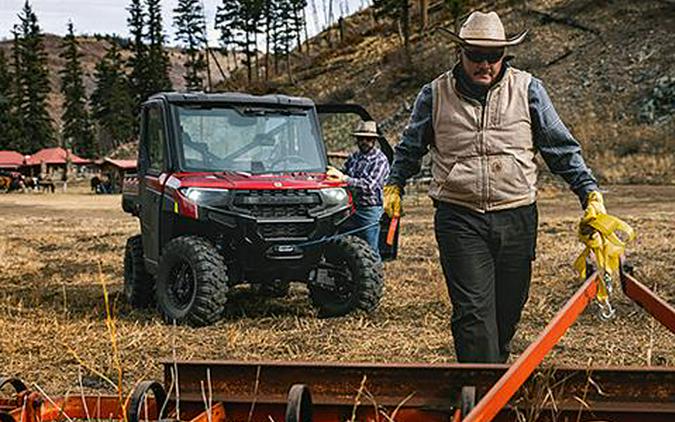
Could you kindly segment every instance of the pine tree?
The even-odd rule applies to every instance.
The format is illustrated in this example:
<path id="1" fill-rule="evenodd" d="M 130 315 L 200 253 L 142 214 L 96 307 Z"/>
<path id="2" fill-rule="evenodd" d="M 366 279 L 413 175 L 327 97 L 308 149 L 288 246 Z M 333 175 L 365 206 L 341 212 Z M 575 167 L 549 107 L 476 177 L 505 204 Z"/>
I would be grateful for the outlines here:
<path id="1" fill-rule="evenodd" d="M 127 64 L 130 69 L 129 82 L 133 94 L 134 104 L 134 113 L 138 112 L 140 105 L 146 98 L 148 91 L 148 54 L 147 49 L 144 43 L 144 23 L 146 15 L 142 7 L 141 0 L 131 0 L 129 7 L 127 9 L 129 13 L 127 20 L 131 37 L 131 41 L 130 46 L 131 54 L 128 59 Z"/>
<path id="2" fill-rule="evenodd" d="M 74 34 L 73 23 L 68 22 L 68 31 L 63 40 L 60 57 L 64 59 L 66 63 L 64 68 L 60 71 L 61 79 L 61 91 L 65 98 L 64 109 L 62 117 L 63 124 L 62 131 L 62 138 L 65 146 L 71 148 L 75 154 L 86 158 L 95 158 L 98 153 L 92 130 L 90 117 L 86 105 L 87 101 L 82 78 L 82 70 L 80 62 L 82 55 L 79 51 L 79 43 Z"/>
<path id="3" fill-rule="evenodd" d="M 235 38 L 236 32 L 236 25 L 240 12 L 240 7 L 239 0 L 222 0 L 222 4 L 218 6 L 215 18 L 215 29 L 220 31 L 219 41 L 225 55 L 228 56 L 230 48 L 232 50 L 233 60 L 236 68 Z M 271 3 L 274 0 L 266 0 L 267 3 Z"/>
<path id="4" fill-rule="evenodd" d="M 122 59 L 116 44 L 112 43 L 103 59 L 96 65 L 95 72 L 96 87 L 91 97 L 93 115 L 96 120 L 100 139 L 106 151 L 113 149 L 122 144 L 130 141 L 135 136 L 137 123 L 132 110 L 134 99 L 130 92 L 130 85 L 124 72 Z"/>
<path id="5" fill-rule="evenodd" d="M 292 29 L 295 33 L 297 44 L 298 51 L 302 52 L 302 46 L 301 37 L 302 33 L 306 26 L 305 17 L 303 12 L 308 3 L 307 4 L 307 0 L 290 0 L 290 5 L 292 12 Z"/>
<path id="6" fill-rule="evenodd" d="M 19 78 L 22 72 L 20 50 L 19 27 L 15 25 L 12 31 L 13 40 L 12 55 L 12 71 L 10 72 L 11 82 L 11 88 L 9 92 L 11 126 L 13 130 L 12 137 L 14 148 L 23 151 L 26 144 L 25 137 L 23 130 L 23 115 L 19 111 L 22 93 L 23 92 Z"/>
<path id="7" fill-rule="evenodd" d="M 17 69 L 19 73 L 15 74 L 17 89 L 15 101 L 17 114 L 21 116 L 21 123 L 20 128 L 21 134 L 17 149 L 25 153 L 31 153 L 42 148 L 53 144 L 54 136 L 51 119 L 47 111 L 47 96 L 50 91 L 48 78 L 47 57 L 43 44 L 43 35 L 38 24 L 37 17 L 27 0 L 19 16 L 20 22 L 15 45 L 17 49 Z"/>
<path id="8" fill-rule="evenodd" d="M 203 90 L 203 80 L 201 74 L 206 68 L 206 61 L 201 48 L 206 45 L 206 29 L 203 11 L 200 0 L 179 0 L 177 7 L 173 10 L 174 14 L 174 26 L 176 29 L 176 40 L 182 43 L 184 52 L 187 56 L 184 64 L 186 72 L 184 76 L 187 91 Z"/>
<path id="9" fill-rule="evenodd" d="M 273 32 L 274 32 L 277 18 L 276 8 L 276 4 L 275 0 L 264 0 L 263 5 L 262 16 L 264 21 L 265 33 L 265 81 L 269 80 L 269 71 L 270 67 L 269 58 Z"/>
<path id="10" fill-rule="evenodd" d="M 144 96 L 146 98 L 158 92 L 172 90 L 172 84 L 169 78 L 170 61 L 167 53 L 164 47 L 165 37 L 163 31 L 161 11 L 161 0 L 146 0 L 147 14 L 147 25 L 148 29 L 147 34 L 148 45 L 147 58 L 147 85 Z"/>
<path id="11" fill-rule="evenodd" d="M 16 134 L 14 129 L 11 97 L 12 87 L 12 75 L 9 68 L 9 64 L 6 58 L 3 50 L 0 50 L 0 150 L 5 149 L 12 149 L 15 141 L 14 137 Z"/>
<path id="12" fill-rule="evenodd" d="M 271 40 L 271 48 L 274 59 L 274 73 L 279 74 L 279 58 L 283 57 L 284 51 L 282 35 L 284 26 L 283 17 L 283 8 L 284 0 L 275 0 L 271 7 L 270 21 L 268 23 L 266 29 L 266 36 Z"/>
<path id="13" fill-rule="evenodd" d="M 289 82 L 293 83 L 291 68 L 290 54 L 292 50 L 292 43 L 296 40 L 295 17 L 295 8 L 293 0 L 278 0 L 278 13 L 277 22 L 275 26 L 276 32 L 273 34 L 275 57 L 285 57 L 286 69 L 289 78 Z M 278 65 L 275 62 L 275 67 Z"/>
<path id="14" fill-rule="evenodd" d="M 256 44 L 257 36 L 260 32 L 260 20 L 264 6 L 263 0 L 239 0 L 240 8 L 239 19 L 233 24 L 237 31 L 237 46 L 244 51 L 244 57 L 243 61 L 247 69 L 247 76 L 249 84 L 253 79 L 253 65 L 254 59 L 257 59 L 257 48 Z"/>

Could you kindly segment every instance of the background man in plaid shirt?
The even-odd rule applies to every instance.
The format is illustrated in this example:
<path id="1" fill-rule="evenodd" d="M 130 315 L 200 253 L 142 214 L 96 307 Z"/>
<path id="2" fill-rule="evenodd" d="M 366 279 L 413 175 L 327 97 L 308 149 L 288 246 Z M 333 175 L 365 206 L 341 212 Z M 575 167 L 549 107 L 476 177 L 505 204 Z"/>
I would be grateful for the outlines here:
<path id="1" fill-rule="evenodd" d="M 351 230 L 359 228 L 365 228 L 354 234 L 365 240 L 379 258 L 378 242 L 380 229 L 379 222 L 383 212 L 383 188 L 384 182 L 389 175 L 389 163 L 385 155 L 376 145 L 379 136 L 375 121 L 360 122 L 353 134 L 359 149 L 351 154 L 346 161 L 342 172 L 333 168 L 328 169 L 329 177 L 340 180 L 345 181 L 352 190 L 356 212 L 345 225 L 345 230 Z"/>

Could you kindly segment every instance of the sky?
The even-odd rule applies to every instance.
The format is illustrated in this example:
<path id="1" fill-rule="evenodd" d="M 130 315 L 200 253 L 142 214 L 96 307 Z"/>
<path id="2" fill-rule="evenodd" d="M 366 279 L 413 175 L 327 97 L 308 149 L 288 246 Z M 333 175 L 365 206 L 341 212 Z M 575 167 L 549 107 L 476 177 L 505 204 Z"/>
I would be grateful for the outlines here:
<path id="1" fill-rule="evenodd" d="M 68 21 L 72 20 L 76 33 L 95 34 L 93 33 L 110 34 L 115 33 L 122 36 L 129 36 L 126 21 L 128 14 L 126 9 L 130 1 L 126 0 L 29 0 L 36 14 L 43 32 L 64 35 Z M 19 22 L 17 15 L 24 5 L 25 0 L 0 0 L 0 39 L 11 39 L 11 28 Z M 317 32 L 317 24 L 313 17 L 316 8 L 319 26 L 325 25 L 324 5 L 330 0 L 308 0 L 308 5 L 306 13 L 310 35 Z M 217 7 L 223 0 L 202 0 L 205 9 L 209 34 L 209 41 L 214 44 L 218 38 L 218 32 L 212 28 Z M 168 42 L 173 43 L 172 12 L 179 0 L 162 0 L 163 23 Z M 334 16 L 339 16 L 339 10 L 352 13 L 369 4 L 372 0 L 333 0 Z"/>

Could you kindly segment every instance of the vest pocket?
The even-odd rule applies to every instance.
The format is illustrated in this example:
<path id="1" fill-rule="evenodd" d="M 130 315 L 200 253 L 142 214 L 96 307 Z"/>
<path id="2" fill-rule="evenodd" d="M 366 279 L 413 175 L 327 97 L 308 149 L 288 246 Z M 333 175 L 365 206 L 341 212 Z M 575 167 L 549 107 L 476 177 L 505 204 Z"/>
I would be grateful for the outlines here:
<path id="1" fill-rule="evenodd" d="M 496 205 L 517 201 L 530 192 L 531 188 L 521 164 L 511 155 L 504 155 L 502 156 L 490 156 L 488 168 L 490 188 L 490 202 Z"/>
<path id="2" fill-rule="evenodd" d="M 473 157 L 467 157 L 459 158 L 453 163 L 447 176 L 441 188 L 440 196 L 460 200 L 473 202 L 480 201 L 481 195 L 481 181 L 482 177 L 480 157 L 475 156 Z"/>

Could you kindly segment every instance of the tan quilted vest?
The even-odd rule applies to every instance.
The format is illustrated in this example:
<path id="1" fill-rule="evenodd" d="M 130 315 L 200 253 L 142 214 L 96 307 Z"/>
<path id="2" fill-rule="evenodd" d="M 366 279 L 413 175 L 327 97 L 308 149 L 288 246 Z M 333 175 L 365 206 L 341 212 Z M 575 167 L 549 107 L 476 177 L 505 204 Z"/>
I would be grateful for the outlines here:
<path id="1" fill-rule="evenodd" d="M 432 180 L 428 194 L 437 200 L 461 205 L 480 212 L 508 209 L 531 204 L 535 201 L 537 170 L 534 160 L 535 152 L 532 138 L 528 99 L 528 88 L 531 77 L 529 73 L 508 67 L 500 82 L 493 86 L 488 93 L 485 107 L 475 100 L 464 97 L 456 90 L 454 78 L 450 70 L 432 82 L 433 102 L 433 127 L 436 141 L 431 146 Z"/>

